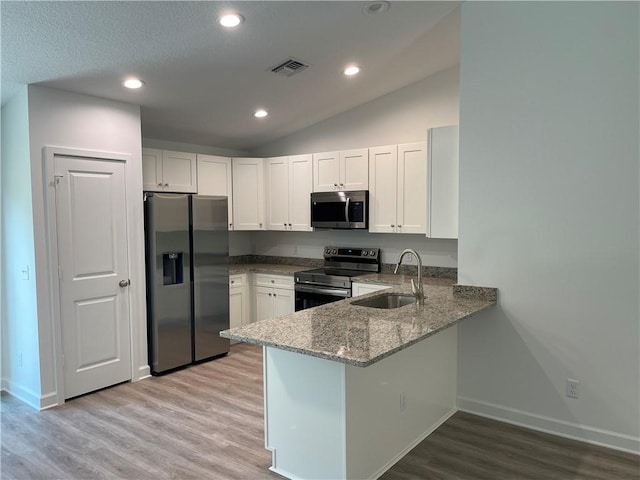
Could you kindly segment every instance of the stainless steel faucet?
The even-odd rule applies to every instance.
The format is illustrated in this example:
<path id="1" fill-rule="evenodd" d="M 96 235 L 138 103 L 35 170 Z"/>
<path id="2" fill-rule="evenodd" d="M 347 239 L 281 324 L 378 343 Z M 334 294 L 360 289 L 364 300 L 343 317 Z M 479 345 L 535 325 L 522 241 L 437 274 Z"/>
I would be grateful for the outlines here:
<path id="1" fill-rule="evenodd" d="M 425 298 L 422 281 L 422 263 L 421 258 L 415 250 L 411 249 L 405 249 L 401 254 L 398 261 L 393 274 L 397 274 L 401 263 L 405 255 L 409 253 L 415 255 L 417 262 L 417 281 L 411 278 L 412 292 L 416 299 L 416 305 L 424 305 Z"/>

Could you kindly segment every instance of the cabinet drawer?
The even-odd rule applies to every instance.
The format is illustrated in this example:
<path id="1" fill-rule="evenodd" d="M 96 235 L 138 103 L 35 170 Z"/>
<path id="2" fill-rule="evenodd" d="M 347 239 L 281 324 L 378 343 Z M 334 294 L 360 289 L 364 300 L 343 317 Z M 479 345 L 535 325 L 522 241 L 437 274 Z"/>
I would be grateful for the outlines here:
<path id="1" fill-rule="evenodd" d="M 293 276 L 274 275 L 268 274 L 261 274 L 257 273 L 259 274 L 255 274 L 255 284 L 258 286 L 264 286 L 282 288 L 289 289 L 293 289 L 294 283 Z"/>
<path id="2" fill-rule="evenodd" d="M 241 287 L 245 285 L 246 285 L 246 274 L 237 274 L 233 275 L 229 275 L 229 284 L 230 288 L 234 288 Z"/>

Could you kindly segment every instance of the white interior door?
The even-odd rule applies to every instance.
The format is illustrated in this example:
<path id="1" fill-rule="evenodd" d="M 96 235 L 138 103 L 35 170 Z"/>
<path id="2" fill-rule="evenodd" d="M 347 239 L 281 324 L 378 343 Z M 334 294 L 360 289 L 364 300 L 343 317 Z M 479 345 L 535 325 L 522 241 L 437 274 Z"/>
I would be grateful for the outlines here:
<path id="1" fill-rule="evenodd" d="M 56 186 L 56 217 L 59 271 L 60 305 L 63 353 L 63 370 L 65 399 L 131 379 L 131 349 L 128 280 L 129 275 L 126 225 L 125 162 L 55 156 L 54 171 Z"/>

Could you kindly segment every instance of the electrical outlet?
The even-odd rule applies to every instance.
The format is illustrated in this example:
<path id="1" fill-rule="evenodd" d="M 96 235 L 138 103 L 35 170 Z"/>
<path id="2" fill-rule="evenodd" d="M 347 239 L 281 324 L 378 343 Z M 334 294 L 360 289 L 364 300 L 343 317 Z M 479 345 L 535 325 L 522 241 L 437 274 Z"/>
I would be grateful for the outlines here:
<path id="1" fill-rule="evenodd" d="M 406 410 L 407 404 L 407 396 L 404 392 L 400 394 L 400 411 L 403 412 Z"/>
<path id="2" fill-rule="evenodd" d="M 575 398 L 579 398 L 579 381 L 577 380 L 567 379 L 566 384 L 566 394 L 568 397 Z"/>

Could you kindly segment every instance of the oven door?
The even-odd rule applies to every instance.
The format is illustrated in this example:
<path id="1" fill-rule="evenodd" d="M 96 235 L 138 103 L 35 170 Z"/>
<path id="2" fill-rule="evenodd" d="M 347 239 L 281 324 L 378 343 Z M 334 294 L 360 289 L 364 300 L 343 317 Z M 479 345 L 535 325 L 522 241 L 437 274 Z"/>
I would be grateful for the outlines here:
<path id="1" fill-rule="evenodd" d="M 339 288 L 324 286 L 315 286 L 304 284 L 296 284 L 294 288 L 295 290 L 295 311 L 299 311 L 348 298 L 351 298 L 351 289 Z"/>

